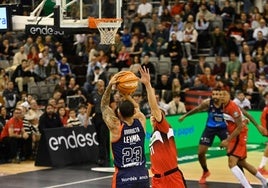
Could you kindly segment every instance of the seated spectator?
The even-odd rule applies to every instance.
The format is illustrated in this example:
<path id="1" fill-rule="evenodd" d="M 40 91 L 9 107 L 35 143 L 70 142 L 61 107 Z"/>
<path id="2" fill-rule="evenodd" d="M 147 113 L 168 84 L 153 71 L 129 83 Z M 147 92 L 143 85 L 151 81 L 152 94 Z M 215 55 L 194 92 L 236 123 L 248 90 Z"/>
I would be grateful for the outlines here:
<path id="1" fill-rule="evenodd" d="M 161 47 L 164 47 L 167 43 L 169 40 L 169 29 L 166 28 L 164 24 L 160 23 L 157 27 L 155 32 L 153 36 L 153 40 L 160 44 Z"/>
<path id="2" fill-rule="evenodd" d="M 46 68 L 46 74 L 47 76 L 46 80 L 53 83 L 57 83 L 59 81 L 60 77 L 58 70 L 58 67 L 55 60 L 54 59 L 51 59 L 50 58 L 49 63 Z"/>
<path id="3" fill-rule="evenodd" d="M 7 60 L 11 60 L 13 58 L 14 54 L 13 49 L 14 49 L 12 45 L 9 44 L 9 40 L 8 39 L 4 39 L 3 41 L 2 39 L 2 44 L 0 46 L 0 59 Z"/>
<path id="4" fill-rule="evenodd" d="M 222 63 L 222 57 L 220 56 L 216 56 L 215 59 L 215 65 L 214 63 L 212 74 L 214 75 L 218 75 L 222 77 L 224 77 L 224 76 L 226 69 L 226 65 L 223 61 Z"/>
<path id="5" fill-rule="evenodd" d="M 240 78 L 241 80 L 245 80 L 247 77 L 249 73 L 251 73 L 255 75 L 257 68 L 256 64 L 252 61 L 251 56 L 250 54 L 249 54 L 245 56 L 245 61 L 242 65 L 242 66 L 240 74 Z"/>
<path id="6" fill-rule="evenodd" d="M 214 86 L 215 88 L 216 82 L 215 76 L 211 74 L 211 68 L 209 67 L 205 67 L 204 70 L 204 74 L 203 74 L 199 76 L 201 83 L 208 87 L 208 88 L 212 89 Z"/>
<path id="7" fill-rule="evenodd" d="M 255 39 L 253 37 L 253 29 L 250 28 L 250 24 L 248 23 L 244 23 L 243 26 L 244 34 L 245 36 L 244 41 L 250 46 L 254 45 L 255 41 Z"/>
<path id="8" fill-rule="evenodd" d="M 179 100 L 181 99 L 180 93 L 173 93 L 173 97 L 172 102 L 171 100 L 168 104 L 169 107 L 168 112 L 169 115 L 179 114 L 186 113 L 186 111 L 185 104 Z"/>
<path id="9" fill-rule="evenodd" d="M 196 44 L 198 35 L 198 33 L 194 27 L 193 27 L 192 23 L 188 22 L 187 22 L 185 26 L 185 28 L 183 32 L 183 43 L 182 43 L 184 47 L 184 49 L 188 58 L 188 60 L 191 60 L 192 58 L 192 54 L 191 49 L 195 49 L 196 48 Z"/>
<path id="10" fill-rule="evenodd" d="M 105 71 L 104 73 L 100 68 L 101 67 L 96 66 L 94 69 L 94 73 L 90 75 L 87 79 L 89 81 L 85 82 L 84 86 L 84 90 L 90 93 L 91 92 L 95 89 L 96 84 L 98 81 L 99 80 L 103 80 L 105 84 L 107 82 L 106 77 Z"/>
<path id="11" fill-rule="evenodd" d="M 23 119 L 23 124 L 25 131 L 29 136 L 30 137 L 26 140 L 30 140 L 27 142 L 30 144 L 28 150 L 28 157 L 26 154 L 26 159 L 28 158 L 33 159 L 36 157 L 37 153 L 38 146 L 40 139 L 41 136 L 38 128 L 39 118 L 37 114 L 34 113 L 36 112 L 30 112 L 28 111 L 25 116 L 24 121 Z M 28 129 L 28 133 L 27 131 Z"/>
<path id="12" fill-rule="evenodd" d="M 15 53 L 15 54 L 13 58 L 13 62 L 11 66 L 6 68 L 6 71 L 9 71 L 13 72 L 16 68 L 17 66 L 21 64 L 22 60 L 27 59 L 27 54 L 25 53 L 25 49 L 23 45 L 21 47 L 20 45 L 19 51 Z"/>
<path id="13" fill-rule="evenodd" d="M 180 85 L 184 85 L 184 81 L 182 71 L 181 73 L 180 66 L 178 65 L 174 65 L 173 67 L 172 65 L 172 70 L 169 76 L 169 80 L 171 84 L 176 77 L 179 81 Z"/>
<path id="14" fill-rule="evenodd" d="M 156 57 L 156 45 L 154 41 L 153 41 L 151 37 L 147 36 L 149 37 L 146 37 L 145 43 L 143 45 L 143 50 L 142 55 L 146 54 L 150 54 L 151 57 Z"/>
<path id="15" fill-rule="evenodd" d="M 161 98 L 159 93 L 157 92 L 156 91 L 155 95 L 157 102 L 157 104 L 159 107 L 160 108 L 166 113 L 164 114 L 168 114 L 169 105 Z M 150 117 L 151 113 L 151 112 L 148 101 L 144 103 L 141 108 L 141 112 L 143 112 L 146 117 Z"/>
<path id="16" fill-rule="evenodd" d="M 150 19 L 148 20 L 146 25 L 147 29 L 147 32 L 149 36 L 154 36 L 155 33 L 159 24 L 160 24 L 160 18 L 159 20 L 160 15 L 159 18 L 156 13 L 153 13 L 152 15 L 152 19 Z"/>
<path id="17" fill-rule="evenodd" d="M 68 61 L 67 57 L 64 56 L 58 64 L 58 67 L 59 73 L 61 76 L 65 76 L 68 81 L 70 77 L 74 76 L 71 70 L 70 65 L 68 62 Z"/>
<path id="18" fill-rule="evenodd" d="M 136 16 L 133 21 L 130 28 L 130 33 L 132 36 L 137 35 L 138 37 L 145 36 L 146 36 L 147 32 L 146 25 L 141 20 L 138 16 Z"/>
<path id="19" fill-rule="evenodd" d="M 58 109 L 58 113 L 62 124 L 63 124 L 64 127 L 67 127 L 67 122 L 69 118 L 69 114 L 68 116 L 69 113 L 67 112 L 65 107 L 59 107 Z"/>
<path id="20" fill-rule="evenodd" d="M 180 67 L 180 71 L 184 77 L 185 77 L 185 76 L 190 78 L 190 79 L 195 76 L 195 66 L 192 64 L 188 62 L 187 58 L 182 58 L 181 60 Z"/>
<path id="21" fill-rule="evenodd" d="M 182 48 L 180 41 L 177 39 L 177 35 L 174 33 L 172 33 L 171 36 L 171 41 L 168 42 L 167 50 L 169 54 L 169 56 L 171 59 L 172 65 L 179 65 L 180 61 L 181 63 L 181 58 L 183 57 Z"/>
<path id="22" fill-rule="evenodd" d="M 194 90 L 206 90 L 206 91 L 210 89 L 200 81 L 199 77 L 196 77 L 194 80 L 194 81 L 193 85 L 189 85 L 189 86 L 183 89 L 183 91 Z"/>
<path id="23" fill-rule="evenodd" d="M 99 50 L 98 62 L 99 61 L 101 65 L 102 70 L 103 69 L 104 70 L 108 70 L 109 66 L 108 64 L 109 60 L 108 56 L 104 50 Z"/>
<path id="24" fill-rule="evenodd" d="M 35 113 L 38 118 L 38 120 L 43 113 L 44 112 L 40 109 L 42 108 L 40 107 L 35 99 L 32 99 L 30 102 L 30 108 L 28 112 L 31 113 L 31 112 Z"/>
<path id="25" fill-rule="evenodd" d="M 92 125 L 91 119 L 89 117 L 87 120 L 87 116 L 86 114 L 87 108 L 85 104 L 81 104 L 78 109 L 78 113 L 77 117 L 81 123 L 81 126 L 85 126 L 83 125 L 87 124 L 86 128 L 88 125 Z"/>
<path id="26" fill-rule="evenodd" d="M 39 57 L 39 50 L 37 46 L 35 45 L 34 45 L 30 47 L 30 51 L 28 55 L 27 54 L 27 59 L 30 60 L 32 60 L 36 66 L 36 64 L 38 64 L 40 58 Z"/>
<path id="27" fill-rule="evenodd" d="M 182 89 L 182 86 L 179 79 L 178 78 L 174 78 L 173 80 L 172 78 L 172 85 L 171 83 L 172 86 L 171 93 L 180 93 Z"/>
<path id="28" fill-rule="evenodd" d="M 1 133 L 6 123 L 10 117 L 8 116 L 7 111 L 5 107 L 6 106 L 0 106 L 0 136 L 1 134 Z"/>
<path id="29" fill-rule="evenodd" d="M 73 77 L 71 77 L 69 81 L 69 83 L 67 87 L 67 92 L 66 96 L 70 96 L 75 95 L 77 91 L 80 87 L 76 82 L 76 79 Z"/>
<path id="30" fill-rule="evenodd" d="M 10 118 L 6 124 L 2 132 L 1 133 L 1 139 L 3 143 L 7 146 L 7 150 L 5 153 L 5 159 L 10 162 L 17 163 L 19 163 L 24 156 L 23 149 L 25 141 L 28 137 L 23 127 L 23 121 L 22 121 L 24 114 L 23 116 L 22 109 L 20 108 L 15 108 L 12 118 Z"/>
<path id="31" fill-rule="evenodd" d="M 70 109 L 69 113 L 69 117 L 67 121 L 67 127 L 71 127 L 82 126 L 81 122 L 80 121 L 77 116 L 75 109 Z"/>
<path id="32" fill-rule="evenodd" d="M 263 93 L 268 86 L 268 84 L 265 73 L 264 72 L 259 75 L 259 79 L 257 81 L 256 79 L 255 85 L 258 89 L 259 93 Z"/>
<path id="33" fill-rule="evenodd" d="M 172 89 L 168 74 L 163 74 L 162 76 L 161 74 L 160 80 L 157 81 L 155 88 L 159 93 L 163 99 L 167 102 L 168 102 L 172 99 L 172 95 L 171 90 Z"/>
<path id="34" fill-rule="evenodd" d="M 42 59 L 40 59 L 37 65 L 34 67 L 35 79 L 36 82 L 45 81 L 47 78 L 48 77 L 46 73 L 46 68 L 44 64 L 45 64 L 44 60 Z"/>
<path id="35" fill-rule="evenodd" d="M 229 78 L 228 80 L 227 78 L 227 83 L 230 88 L 231 96 L 234 96 L 236 91 L 238 90 L 242 90 L 243 88 L 243 82 L 240 78 L 238 71 L 234 70 Z"/>
<path id="36" fill-rule="evenodd" d="M 172 18 L 172 16 L 169 9 L 167 8 L 169 7 L 164 7 L 164 9 L 162 15 L 160 16 L 160 20 L 162 24 L 163 24 L 168 28 L 170 28 L 173 16 Z"/>
<path id="37" fill-rule="evenodd" d="M 238 53 L 238 49 L 241 44 L 244 40 L 245 36 L 245 32 L 242 27 L 242 24 L 240 20 L 236 20 L 235 24 L 233 24 L 229 27 L 227 32 L 226 35 L 227 41 L 227 45 L 228 53 L 232 52 L 233 51 L 237 53 Z"/>
<path id="38" fill-rule="evenodd" d="M 141 66 L 140 57 L 138 56 L 134 56 L 133 60 L 130 67 L 129 66 L 129 71 L 133 72 L 134 74 L 138 76 L 139 74 L 139 70 Z"/>
<path id="39" fill-rule="evenodd" d="M 252 51 L 253 53 L 257 53 L 256 52 L 258 48 L 259 47 L 260 47 L 264 50 L 265 47 L 267 43 L 267 41 L 268 40 L 264 39 L 262 31 L 259 31 L 257 34 L 257 38 L 255 42 L 254 43 Z"/>
<path id="40" fill-rule="evenodd" d="M 251 109 L 251 104 L 249 100 L 247 99 L 245 95 L 242 91 L 238 90 L 236 93 L 236 95 L 233 101 L 241 108 L 245 109 L 246 110 Z"/>
<path id="41" fill-rule="evenodd" d="M 229 61 L 227 62 L 225 75 L 225 79 L 227 79 L 228 80 L 231 75 L 234 72 L 232 71 L 236 71 L 239 75 L 240 74 L 241 66 L 241 64 L 235 52 L 231 52 L 230 55 Z"/>
<path id="42" fill-rule="evenodd" d="M 223 29 L 224 29 L 228 28 L 230 24 L 234 21 L 235 15 L 236 13 L 234 8 L 230 5 L 230 1 L 228 0 L 226 0 L 224 6 L 221 11 L 221 15 L 223 23 Z"/>
<path id="43" fill-rule="evenodd" d="M 125 17 L 128 19 L 128 23 L 132 21 L 132 19 L 136 16 L 137 10 L 136 10 L 137 8 L 135 0 L 130 0 L 128 3 L 127 9 Z"/>
<path id="44" fill-rule="evenodd" d="M 61 76 L 59 81 L 56 85 L 54 90 L 55 91 L 53 92 L 58 91 L 60 92 L 62 96 L 60 97 L 65 98 L 66 98 L 67 92 L 67 83 L 66 78 L 65 76 Z"/>
<path id="45" fill-rule="evenodd" d="M 174 4 L 171 8 L 170 12 L 172 17 L 175 17 L 177 15 L 181 15 L 183 12 L 184 4 L 179 1 L 180 0 L 175 0 Z"/>
<path id="46" fill-rule="evenodd" d="M 199 59 L 198 63 L 195 65 L 195 74 L 193 74 L 197 77 L 199 77 L 201 75 L 205 74 L 205 68 L 209 67 L 210 68 L 209 62 L 208 64 L 206 61 L 206 57 L 204 56 L 200 56 Z"/>
<path id="47" fill-rule="evenodd" d="M 123 68 L 131 66 L 130 65 L 130 54 L 127 50 L 125 46 L 122 46 L 122 47 L 118 55 L 116 60 L 115 65 L 119 70 L 119 71 Z"/>
<path id="48" fill-rule="evenodd" d="M 35 84 L 34 75 L 31 71 L 32 67 L 31 66 L 27 60 L 23 60 L 21 65 L 18 66 L 15 70 L 12 76 L 11 80 L 17 84 L 18 86 L 19 92 L 22 92 L 23 90 L 23 85 L 28 84 Z"/>
<path id="49" fill-rule="evenodd" d="M 147 70 L 148 68 L 151 75 L 151 80 L 152 82 L 155 78 L 156 74 L 156 70 L 154 65 L 150 60 L 150 56 L 149 54 L 145 54 L 143 57 L 141 66 L 144 67 L 146 67 Z M 167 63 L 169 63 L 168 61 Z"/>
<path id="50" fill-rule="evenodd" d="M 249 73 L 248 77 L 244 83 L 243 87 L 243 91 L 248 99 L 250 100 L 252 109 L 255 109 L 258 104 L 259 100 L 260 94 L 258 91 L 258 89 L 255 85 L 255 82 L 253 77 L 252 79 Z"/>
<path id="51" fill-rule="evenodd" d="M 41 134 L 41 140 L 42 138 L 42 134 L 43 134 L 45 129 L 53 128 L 62 127 L 63 125 L 58 114 L 55 113 L 55 109 L 53 105 L 49 104 L 45 107 L 45 111 L 41 116 L 39 120 L 39 123 L 38 128 Z"/>
<path id="52" fill-rule="evenodd" d="M 7 85 L 7 87 L 3 92 L 3 96 L 5 107 L 7 110 L 8 115 L 11 114 L 11 113 L 15 107 L 17 102 L 19 101 L 19 96 L 18 92 L 14 87 L 14 83 L 11 81 L 9 81 Z"/>
<path id="53" fill-rule="evenodd" d="M 142 51 L 142 45 L 139 40 L 138 36 L 134 35 L 133 37 L 132 35 L 131 45 L 129 53 L 130 57 L 133 57 L 137 55 L 141 57 Z"/>
<path id="54" fill-rule="evenodd" d="M 260 23 L 260 26 L 254 29 L 253 36 L 253 37 L 256 41 L 258 37 L 258 32 L 261 31 L 263 35 L 263 38 L 267 40 L 268 40 L 268 27 L 266 25 L 266 21 L 263 19 L 261 19 L 259 23 Z"/>
<path id="55" fill-rule="evenodd" d="M 210 55 L 212 56 L 216 55 L 215 54 L 219 56 L 223 56 L 226 52 L 227 45 L 226 41 L 225 34 L 219 27 L 215 27 L 212 33 L 211 34 L 211 50 Z"/>
<path id="56" fill-rule="evenodd" d="M 108 51 L 108 55 L 109 61 L 108 66 L 111 67 L 116 67 L 116 60 L 118 57 L 118 51 L 117 53 L 116 49 L 114 45 L 111 45 Z"/>
<path id="57" fill-rule="evenodd" d="M 209 25 L 210 25 L 209 21 L 205 19 L 204 14 L 200 13 L 199 15 L 200 16 L 196 18 L 195 25 L 195 29 L 197 30 L 198 34 L 198 47 L 202 48 L 203 47 L 207 47 L 206 44 L 208 44 L 209 40 Z"/>
<path id="58" fill-rule="evenodd" d="M 139 4 L 137 9 L 137 13 L 139 17 L 139 18 L 143 19 L 144 18 L 149 18 L 151 17 L 152 9 L 153 8 L 151 3 L 147 2 L 147 0 L 142 0 L 140 4 Z"/>
<path id="59" fill-rule="evenodd" d="M 9 76 L 6 72 L 5 69 L 1 68 L 0 69 L 0 95 L 2 95 L 4 90 L 6 89 L 7 85 L 8 82 L 10 81 Z"/>

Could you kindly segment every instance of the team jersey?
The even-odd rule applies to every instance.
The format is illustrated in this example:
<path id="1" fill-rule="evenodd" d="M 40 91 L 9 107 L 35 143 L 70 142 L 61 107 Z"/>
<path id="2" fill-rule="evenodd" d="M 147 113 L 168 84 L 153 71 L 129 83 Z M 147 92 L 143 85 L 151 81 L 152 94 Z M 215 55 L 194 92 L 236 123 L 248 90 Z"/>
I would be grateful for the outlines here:
<path id="1" fill-rule="evenodd" d="M 235 118 L 237 118 L 241 116 L 242 116 L 242 120 L 243 119 L 243 115 L 240 109 L 235 103 L 236 102 L 234 102 L 230 100 L 230 102 L 225 106 L 223 111 L 224 113 L 224 118 L 227 123 L 228 124 L 227 129 L 229 133 L 232 133 L 235 129 L 237 127 L 235 123 Z M 248 128 L 245 126 L 243 126 L 243 130 L 242 131 Z"/>
<path id="2" fill-rule="evenodd" d="M 227 127 L 225 120 L 224 122 L 223 107 L 222 105 L 218 108 L 215 106 L 213 101 L 211 98 L 209 107 L 208 111 L 208 115 L 207 124 L 206 122 L 207 127 L 214 128 L 218 127 L 225 128 L 226 128 L 226 125 Z"/>
<path id="3" fill-rule="evenodd" d="M 263 110 L 261 116 L 261 123 L 264 128 L 268 130 L 268 106 L 266 106 Z"/>
<path id="4" fill-rule="evenodd" d="M 122 123 L 121 137 L 117 141 L 112 143 L 112 148 L 114 159 L 114 165 L 116 169 L 114 176 L 113 185 L 115 182 L 118 187 L 124 183 L 133 183 L 138 182 L 145 181 L 149 183 L 149 178 L 148 171 L 145 166 L 146 161 L 144 149 L 145 133 L 144 129 L 141 123 L 138 119 L 134 119 L 133 125 L 129 126 L 123 122 Z"/>
<path id="5" fill-rule="evenodd" d="M 227 123 L 227 129 L 230 135 L 234 130 L 235 130 L 237 126 L 235 123 L 235 119 L 241 117 L 243 121 L 243 127 L 240 133 L 234 138 L 229 142 L 227 150 L 227 155 L 231 156 L 230 155 L 238 157 L 241 159 L 245 159 L 247 156 L 247 150 L 246 146 L 248 129 L 246 125 L 247 121 L 243 120 L 243 115 L 239 107 L 232 101 L 230 101 L 224 108 L 224 116 Z"/>
<path id="6" fill-rule="evenodd" d="M 156 122 L 154 125 L 154 131 L 151 137 L 149 148 L 150 146 L 150 151 L 151 165 L 152 163 L 151 169 L 153 174 L 162 174 L 167 171 L 176 167 L 177 167 L 177 152 L 174 138 L 174 134 L 173 130 L 170 126 L 169 124 L 163 116 L 161 122 Z"/>

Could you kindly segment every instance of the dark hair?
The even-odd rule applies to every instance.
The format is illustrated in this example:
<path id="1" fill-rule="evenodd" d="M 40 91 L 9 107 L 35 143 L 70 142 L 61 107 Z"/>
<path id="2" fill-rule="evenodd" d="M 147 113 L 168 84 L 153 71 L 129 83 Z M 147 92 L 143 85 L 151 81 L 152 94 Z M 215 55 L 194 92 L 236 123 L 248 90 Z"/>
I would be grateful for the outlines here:
<path id="1" fill-rule="evenodd" d="M 134 104 L 131 102 L 127 100 L 123 101 L 119 106 L 119 110 L 123 118 L 133 117 L 132 116 L 134 115 Z"/>

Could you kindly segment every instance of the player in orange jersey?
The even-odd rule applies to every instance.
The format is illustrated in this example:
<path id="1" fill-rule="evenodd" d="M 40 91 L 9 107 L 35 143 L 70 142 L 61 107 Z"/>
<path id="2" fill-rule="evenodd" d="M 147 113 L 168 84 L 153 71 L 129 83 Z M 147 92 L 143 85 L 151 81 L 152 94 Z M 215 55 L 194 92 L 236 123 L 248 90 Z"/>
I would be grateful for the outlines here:
<path id="1" fill-rule="evenodd" d="M 247 154 L 247 150 L 246 145 L 247 139 L 248 129 L 246 125 L 247 122 L 243 120 L 243 116 L 241 111 L 239 107 L 230 99 L 230 94 L 227 90 L 220 91 L 220 100 L 222 101 L 224 108 L 223 112 L 225 119 L 227 123 L 227 129 L 229 134 L 227 138 L 221 142 L 221 146 L 225 147 L 227 148 L 228 162 L 229 167 L 234 176 L 236 177 L 245 188 L 252 188 L 245 176 L 241 170 L 238 165 L 246 169 L 253 175 L 260 180 L 262 184 L 262 188 L 267 188 L 267 181 L 257 169 L 246 161 Z"/>
<path id="2" fill-rule="evenodd" d="M 267 143 L 263 154 L 262 159 L 258 168 L 258 171 L 264 175 L 268 175 L 268 171 L 265 168 L 265 166 L 268 160 L 268 145 Z M 261 123 L 263 127 L 266 131 L 265 135 L 267 136 L 268 124 L 268 105 L 266 105 L 263 110 L 261 116 Z M 264 95 L 264 97 L 267 101 L 268 97 L 268 93 L 267 91 Z"/>
<path id="3" fill-rule="evenodd" d="M 141 79 L 140 80 L 145 86 L 147 93 L 148 102 L 151 109 L 151 122 L 154 130 L 150 140 L 150 146 L 151 170 L 154 175 L 152 179 L 152 188 L 185 188 L 186 186 L 183 174 L 178 167 L 177 160 L 177 151 L 175 143 L 173 130 L 172 128 L 165 118 L 164 114 L 158 106 L 155 96 L 155 92 L 151 85 L 150 80 L 150 76 L 149 69 L 144 68 L 140 68 Z"/>

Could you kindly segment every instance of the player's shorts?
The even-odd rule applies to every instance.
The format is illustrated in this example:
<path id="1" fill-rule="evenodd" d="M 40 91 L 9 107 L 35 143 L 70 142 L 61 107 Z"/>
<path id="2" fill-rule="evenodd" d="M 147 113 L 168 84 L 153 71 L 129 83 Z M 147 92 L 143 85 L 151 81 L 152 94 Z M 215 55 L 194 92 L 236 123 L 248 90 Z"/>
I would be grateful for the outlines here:
<path id="1" fill-rule="evenodd" d="M 247 156 L 247 150 L 246 146 L 247 138 L 247 134 L 248 130 L 247 129 L 243 129 L 239 135 L 235 138 L 230 141 L 228 145 L 227 154 L 229 157 L 230 155 L 238 157 L 240 159 L 245 159 Z"/>
<path id="2" fill-rule="evenodd" d="M 218 127 L 214 128 L 208 127 L 206 126 L 203 132 L 199 142 L 200 145 L 205 145 L 210 147 L 213 143 L 215 136 L 217 136 L 221 141 L 227 138 L 228 133 L 227 128 Z"/>
<path id="3" fill-rule="evenodd" d="M 124 169 L 117 169 L 116 167 L 116 170 L 113 176 L 112 188 L 150 188 L 149 175 L 148 170 L 146 167 L 142 166 L 137 166 L 139 167 L 132 167 Z"/>
<path id="4" fill-rule="evenodd" d="M 185 188 L 187 187 L 185 181 L 184 177 L 181 171 L 178 169 L 177 171 L 166 176 L 157 177 L 153 176 L 152 179 L 152 188 Z"/>

